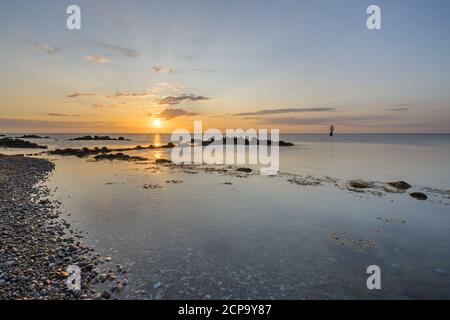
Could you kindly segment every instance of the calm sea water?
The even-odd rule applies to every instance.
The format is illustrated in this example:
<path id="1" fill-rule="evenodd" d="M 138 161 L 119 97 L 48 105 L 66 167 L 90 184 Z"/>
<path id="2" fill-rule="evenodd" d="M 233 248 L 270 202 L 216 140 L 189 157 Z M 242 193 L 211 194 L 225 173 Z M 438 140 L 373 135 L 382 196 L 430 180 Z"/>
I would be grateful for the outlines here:
<path id="1" fill-rule="evenodd" d="M 363 299 L 378 298 L 450 298 L 450 206 L 431 201 L 420 202 L 406 195 L 390 194 L 381 197 L 350 192 L 329 184 L 318 186 L 301 186 L 289 183 L 284 176 L 270 177 L 256 175 L 248 178 L 241 178 L 219 173 L 189 173 L 182 170 L 154 167 L 151 163 L 115 162 L 96 162 L 70 157 L 50 156 L 57 166 L 48 183 L 63 204 L 64 215 L 74 227 L 86 231 L 85 239 L 100 252 L 113 258 L 113 264 L 123 264 L 128 268 L 130 285 L 123 294 L 123 298 L 162 299 L 185 298 L 218 299 L 247 298 L 262 299 L 359 298 Z M 343 181 L 356 178 L 378 181 L 405 180 L 419 189 L 424 186 L 450 190 L 450 135 L 338 135 L 332 138 L 324 135 L 281 135 L 282 140 L 294 142 L 295 147 L 280 149 L 280 170 L 287 173 L 332 177 Z M 52 139 L 35 141 L 53 148 L 95 146 L 129 146 L 168 143 L 170 135 L 109 135 L 129 137 L 132 141 L 66 141 L 81 134 L 48 134 Z M 341 245 L 330 239 L 332 232 L 344 233 L 350 239 L 372 240 L 376 245 L 361 251 L 351 245 Z M 371 291 L 366 288 L 366 267 L 375 264 L 382 269 L 382 290 Z M 153 159 L 169 157 L 168 150 L 143 150 L 132 153 Z M 144 184 L 160 185 L 159 189 L 143 189 Z M 19 151 L 1 149 L 0 153 L 15 153 Z M 166 183 L 167 180 L 180 180 L 178 184 Z"/>

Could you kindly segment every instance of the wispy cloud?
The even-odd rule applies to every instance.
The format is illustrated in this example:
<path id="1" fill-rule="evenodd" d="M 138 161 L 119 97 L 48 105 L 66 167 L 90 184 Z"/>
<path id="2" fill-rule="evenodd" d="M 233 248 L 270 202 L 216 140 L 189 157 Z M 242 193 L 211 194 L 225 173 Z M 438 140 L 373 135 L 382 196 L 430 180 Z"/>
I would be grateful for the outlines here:
<path id="1" fill-rule="evenodd" d="M 315 107 L 311 108 L 294 108 L 274 109 L 270 109 L 262 110 L 254 112 L 249 112 L 233 114 L 236 116 L 249 116 L 266 115 L 277 114 L 292 113 L 296 113 L 317 112 L 328 112 L 337 110 L 334 108 Z"/>
<path id="2" fill-rule="evenodd" d="M 213 70 L 206 68 L 189 68 L 191 69 L 187 69 L 194 72 L 203 72 L 208 73 L 213 72 Z"/>
<path id="3" fill-rule="evenodd" d="M 206 68 L 177 68 L 179 69 L 161 66 L 154 66 L 150 69 L 154 72 L 157 73 L 170 73 L 189 72 L 198 72 L 207 73 L 214 72 L 210 69 Z"/>
<path id="4" fill-rule="evenodd" d="M 88 55 L 90 56 L 86 56 L 85 59 L 87 61 L 94 62 L 98 63 L 103 64 L 109 63 L 110 61 L 109 59 L 103 56 L 99 55 Z"/>
<path id="5" fill-rule="evenodd" d="M 398 103 L 400 104 L 395 104 L 391 106 L 393 107 L 410 107 L 414 105 L 414 103 Z"/>
<path id="6" fill-rule="evenodd" d="M 55 55 L 58 51 L 62 50 L 59 47 L 55 46 L 53 47 L 46 44 L 36 43 L 38 42 L 33 42 L 33 47 L 38 50 L 42 51 L 48 54 L 49 55 Z"/>
<path id="7" fill-rule="evenodd" d="M 395 108 L 391 108 L 387 109 L 387 111 L 398 112 L 410 110 L 409 109 L 408 107 L 393 107 Z"/>
<path id="8" fill-rule="evenodd" d="M 109 44 L 102 43 L 99 45 L 115 53 L 117 53 L 130 58 L 138 58 L 140 55 L 140 53 L 133 49 L 128 48 L 120 46 L 113 45 Z"/>
<path id="9" fill-rule="evenodd" d="M 80 93 L 77 92 L 67 95 L 68 98 L 73 98 L 85 96 L 94 96 L 97 94 L 93 93 Z"/>
<path id="10" fill-rule="evenodd" d="M 331 117 L 309 118 L 287 117 L 266 118 L 256 117 L 247 117 L 246 120 L 255 120 L 260 123 L 276 125 L 321 125 L 340 124 L 353 125 L 364 124 L 374 122 L 379 122 L 383 123 L 395 119 L 392 115 L 361 115 L 359 116 L 349 116 Z"/>
<path id="11" fill-rule="evenodd" d="M 177 108 L 179 109 L 166 109 L 162 112 L 160 113 L 158 117 L 163 118 L 169 120 L 177 117 L 186 116 L 194 116 L 198 115 L 198 113 L 186 111 L 186 110 Z"/>
<path id="12" fill-rule="evenodd" d="M 105 106 L 102 104 L 94 104 L 92 105 L 94 109 L 101 109 Z"/>
<path id="13" fill-rule="evenodd" d="M 177 71 L 176 69 L 162 66 L 153 66 L 152 69 L 153 72 L 158 73 L 176 73 Z"/>
<path id="14" fill-rule="evenodd" d="M 77 130 L 82 130 L 88 132 L 107 132 L 113 130 L 119 131 L 126 129 L 120 124 L 112 122 L 92 121 L 76 121 L 46 120 L 26 119 L 22 119 L 0 118 L 0 128 L 13 132 L 49 132 L 49 128 L 53 132 L 64 132 L 66 131 L 81 132 Z"/>
<path id="15" fill-rule="evenodd" d="M 47 113 L 48 116 L 57 117 L 77 117 L 81 115 L 78 114 L 71 114 L 55 113 Z"/>
<path id="16" fill-rule="evenodd" d="M 116 92 L 116 93 L 108 97 L 112 98 L 129 97 L 144 97 L 153 95 L 149 92 Z"/>
<path id="17" fill-rule="evenodd" d="M 191 94 L 181 94 L 183 95 L 175 96 L 167 96 L 159 100 L 158 103 L 161 105 L 174 105 L 179 104 L 184 102 L 188 102 L 201 101 L 210 100 L 210 98 L 202 96 L 198 96 Z"/>

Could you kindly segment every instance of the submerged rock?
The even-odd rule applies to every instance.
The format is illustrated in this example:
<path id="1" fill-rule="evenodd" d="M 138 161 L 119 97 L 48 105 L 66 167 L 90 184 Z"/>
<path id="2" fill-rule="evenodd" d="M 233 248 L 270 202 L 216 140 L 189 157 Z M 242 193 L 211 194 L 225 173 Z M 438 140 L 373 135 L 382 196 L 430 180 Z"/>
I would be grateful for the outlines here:
<path id="1" fill-rule="evenodd" d="M 94 159 L 98 161 L 99 160 L 113 160 L 132 161 L 143 161 L 148 160 L 147 158 L 136 156 L 131 156 L 121 153 L 118 153 L 114 154 L 103 154 L 95 156 Z"/>
<path id="2" fill-rule="evenodd" d="M 162 188 L 162 186 L 155 184 L 144 184 L 143 187 L 145 189 L 158 189 Z"/>
<path id="3" fill-rule="evenodd" d="M 178 180 L 174 179 L 172 180 L 167 180 L 166 183 L 171 184 L 179 184 L 184 182 L 182 180 Z"/>
<path id="4" fill-rule="evenodd" d="M 352 188 L 357 189 L 363 189 L 370 188 L 372 187 L 370 183 L 360 180 L 353 180 L 349 182 L 349 186 Z"/>
<path id="5" fill-rule="evenodd" d="M 155 162 L 157 164 L 161 164 L 172 163 L 172 161 L 167 159 L 156 159 Z"/>
<path id="6" fill-rule="evenodd" d="M 397 189 L 402 190 L 406 190 L 411 188 L 412 186 L 409 184 L 403 181 L 396 181 L 398 182 L 393 182 L 387 183 L 391 186 Z"/>
<path id="7" fill-rule="evenodd" d="M 428 199 L 427 195 L 423 194 L 425 193 L 419 192 L 412 192 L 414 193 L 410 193 L 410 196 L 418 200 L 423 201 Z"/>

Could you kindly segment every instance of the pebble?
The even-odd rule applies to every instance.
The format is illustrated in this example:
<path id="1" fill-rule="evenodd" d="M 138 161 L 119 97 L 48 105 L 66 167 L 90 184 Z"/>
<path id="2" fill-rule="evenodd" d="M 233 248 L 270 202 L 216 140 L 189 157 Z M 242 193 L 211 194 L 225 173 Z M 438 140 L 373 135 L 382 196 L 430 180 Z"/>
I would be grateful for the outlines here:
<path id="1" fill-rule="evenodd" d="M 51 190 L 44 185 L 40 184 L 54 168 L 54 164 L 46 159 L 11 156 L 1 156 L 0 161 L 0 214 L 1 219 L 0 228 L 0 299 L 10 300 L 33 299 L 86 299 L 99 298 L 104 295 L 113 298 L 110 290 L 98 295 L 91 287 L 98 279 L 99 270 L 96 266 L 100 263 L 94 259 L 97 254 L 87 254 L 95 250 L 80 242 L 70 227 L 69 223 L 59 218 L 61 214 L 60 207 L 61 203 L 52 199 Z M 82 271 L 83 278 L 80 290 L 68 291 L 65 279 L 70 275 L 66 269 L 69 264 L 76 264 Z M 115 278 L 115 273 L 108 276 Z M 2 174 L 7 171 L 7 175 Z"/>
<path id="2" fill-rule="evenodd" d="M 110 299 L 112 295 L 110 291 L 108 289 L 104 289 L 104 291 L 103 291 L 101 296 L 106 299 Z"/>

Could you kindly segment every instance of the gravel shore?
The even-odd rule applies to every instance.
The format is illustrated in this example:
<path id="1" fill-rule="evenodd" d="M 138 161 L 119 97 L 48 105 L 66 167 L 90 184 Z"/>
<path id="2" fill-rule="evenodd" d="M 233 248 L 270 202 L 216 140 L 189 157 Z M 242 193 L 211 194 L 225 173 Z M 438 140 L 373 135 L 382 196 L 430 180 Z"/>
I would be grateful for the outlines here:
<path id="1" fill-rule="evenodd" d="M 108 290 L 98 293 L 92 288 L 95 283 L 102 282 L 105 275 L 100 273 L 100 267 L 104 260 L 90 248 L 80 242 L 81 236 L 70 230 L 70 226 L 65 220 L 58 218 L 60 214 L 57 204 L 49 199 L 50 191 L 44 186 L 40 184 L 54 168 L 54 164 L 47 160 L 43 159 L 14 156 L 5 156 L 0 154 L 0 299 L 72 299 L 113 298 L 112 292 L 123 287 L 122 282 L 117 281 L 116 285 Z M 65 281 L 70 276 L 66 269 L 70 265 L 77 265 L 81 270 L 81 290 L 69 290 Z M 105 277 L 116 280 L 116 275 L 110 272 Z"/>

